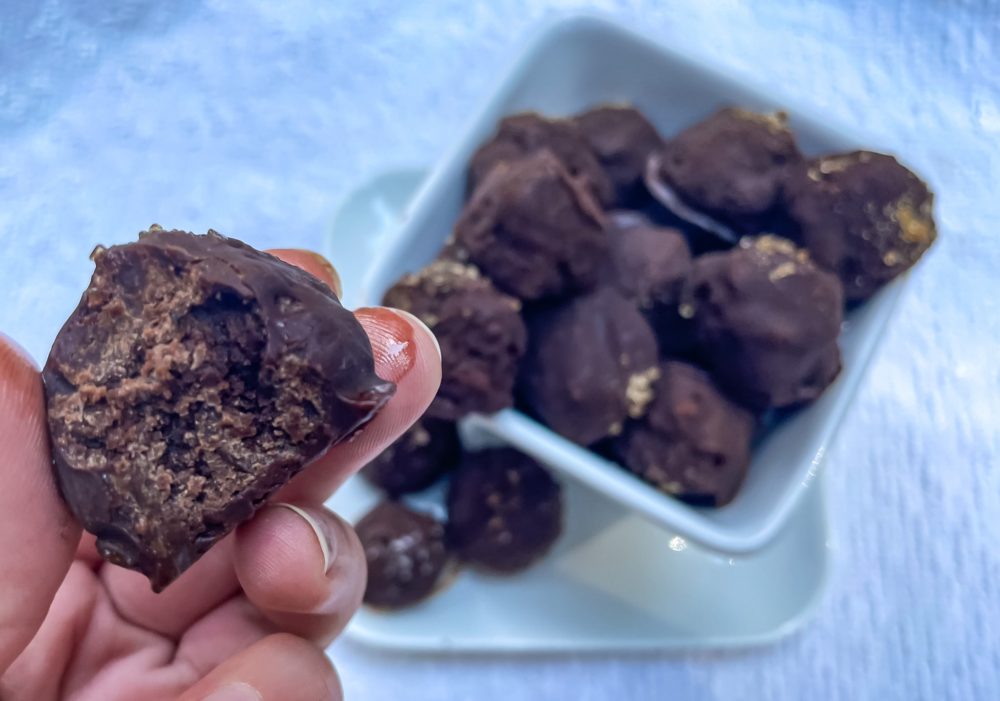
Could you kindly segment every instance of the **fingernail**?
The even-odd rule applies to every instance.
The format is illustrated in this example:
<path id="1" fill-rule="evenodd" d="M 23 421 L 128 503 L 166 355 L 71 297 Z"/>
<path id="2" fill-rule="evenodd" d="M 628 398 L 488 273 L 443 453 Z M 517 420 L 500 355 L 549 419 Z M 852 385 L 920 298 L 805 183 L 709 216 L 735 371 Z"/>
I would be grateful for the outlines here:
<path id="1" fill-rule="evenodd" d="M 203 701 L 262 701 L 263 697 L 255 688 L 243 682 L 237 682 L 228 684 L 216 690 L 209 695 L 204 697 Z"/>
<path id="2" fill-rule="evenodd" d="M 394 312 L 403 316 L 412 322 L 416 327 L 421 328 L 428 334 L 433 341 L 435 347 L 440 360 L 441 357 L 441 348 L 438 340 L 433 332 L 423 321 L 413 314 L 407 311 L 391 307 L 387 307 Z"/>
<path id="3" fill-rule="evenodd" d="M 417 347 L 415 340 L 416 326 L 410 321 L 408 316 L 386 307 L 369 307 L 356 310 L 355 315 L 364 326 L 375 354 L 376 367 L 379 377 L 385 380 L 397 383 L 411 370 L 416 361 Z"/>
<path id="4" fill-rule="evenodd" d="M 312 529 L 320 545 L 324 561 L 324 573 L 329 572 L 337 553 L 336 539 L 332 537 L 324 519 L 319 519 L 301 507 L 292 504 L 276 501 L 275 506 L 282 507 L 290 510 L 302 518 Z"/>
<path id="5" fill-rule="evenodd" d="M 338 298 L 343 296 L 341 279 L 335 267 L 323 256 L 313 251 L 306 251 L 327 274 L 331 286 Z"/>

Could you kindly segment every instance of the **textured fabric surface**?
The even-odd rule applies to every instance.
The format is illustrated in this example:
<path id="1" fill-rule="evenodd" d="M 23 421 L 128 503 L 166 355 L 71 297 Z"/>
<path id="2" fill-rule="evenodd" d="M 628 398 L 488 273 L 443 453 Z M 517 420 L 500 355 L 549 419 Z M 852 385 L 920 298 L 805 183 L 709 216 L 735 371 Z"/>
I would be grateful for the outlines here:
<path id="1" fill-rule="evenodd" d="M 1000 697 L 1000 299 L 1000 196 L 1000 6 L 977 0 L 779 2 L 610 0 L 589 5 L 639 24 L 681 51 L 710 55 L 738 76 L 750 76 L 870 132 L 874 145 L 897 151 L 936 188 L 943 239 L 920 268 L 827 461 L 837 565 L 831 590 L 817 617 L 801 631 L 777 645 L 731 654 L 447 658 L 382 655 L 342 642 L 331 648 L 350 698 L 359 699 L 771 699 L 992 699 Z M 532 24 L 555 11 L 585 6 L 569 0 L 453 0 L 438 2 L 211 2 L 128 0 L 113 3 L 9 0 L 0 5 L 0 327 L 40 360 L 88 280 L 93 243 L 124 241 L 152 222 L 204 232 L 210 226 L 260 245 L 320 246 L 338 199 L 354 183 L 390 165 L 433 163 L 484 97 Z"/>

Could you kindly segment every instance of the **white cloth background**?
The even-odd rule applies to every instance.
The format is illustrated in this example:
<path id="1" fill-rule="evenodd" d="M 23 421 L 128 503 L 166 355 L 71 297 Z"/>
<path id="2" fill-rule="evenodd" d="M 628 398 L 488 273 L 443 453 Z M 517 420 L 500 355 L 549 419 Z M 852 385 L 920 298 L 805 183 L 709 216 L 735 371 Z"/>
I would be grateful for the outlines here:
<path id="1" fill-rule="evenodd" d="M 638 23 L 680 50 L 710 53 L 738 75 L 764 80 L 872 133 L 873 145 L 900 152 L 937 189 L 942 240 L 919 270 L 825 466 L 831 487 L 837 563 L 833 586 L 818 615 L 804 630 L 776 645 L 735 654 L 440 658 L 381 655 L 341 642 L 332 648 L 350 699 L 472 699 L 881 699 L 1000 699 L 1000 194 L 1000 6 L 974 0 L 795 2 L 609 0 L 589 5 Z M 200 231 L 213 227 L 263 246 L 319 246 L 339 196 L 359 180 L 390 165 L 431 163 L 449 144 L 533 23 L 552 12 L 584 6 L 570 0 L 453 0 L 438 2 L 214 2 L 127 0 L 111 3 L 0 0 L 0 327 L 40 359 L 89 278 L 91 246 L 125 240 L 152 222 Z"/>

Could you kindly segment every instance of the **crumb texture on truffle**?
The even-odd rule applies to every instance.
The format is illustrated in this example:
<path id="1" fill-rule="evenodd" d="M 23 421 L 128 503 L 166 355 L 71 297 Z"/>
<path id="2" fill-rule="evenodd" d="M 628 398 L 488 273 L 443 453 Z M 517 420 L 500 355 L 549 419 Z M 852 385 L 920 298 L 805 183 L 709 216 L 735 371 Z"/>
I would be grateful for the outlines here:
<path id="1" fill-rule="evenodd" d="M 562 164 L 570 176 L 579 182 L 603 206 L 611 205 L 615 198 L 615 186 L 594 152 L 592 152 L 584 135 L 575 121 L 567 119 L 549 118 L 536 113 L 527 112 L 509 116 L 501 120 L 497 132 L 492 139 L 481 146 L 472 157 L 469 166 L 470 193 L 474 192 L 496 166 L 536 154 L 544 150 L 555 156 Z"/>
<path id="2" fill-rule="evenodd" d="M 663 492 L 697 505 L 723 506 L 734 498 L 745 477 L 750 461 L 750 446 L 755 424 L 754 415 L 727 398 L 701 369 L 681 362 L 667 361 L 659 369 L 659 378 L 655 385 L 655 398 L 643 420 L 629 422 L 623 434 L 614 444 L 614 449 L 626 468 Z"/>
<path id="3" fill-rule="evenodd" d="M 727 252 L 707 254 L 696 258 L 682 294 L 681 311 L 693 321 L 701 350 L 716 380 L 735 398 L 753 409 L 792 406 L 816 399 L 838 375 L 842 364 L 837 340 L 843 317 L 843 289 L 837 277 L 815 266 L 806 251 L 775 235 L 742 239 L 740 246 Z"/>
<path id="4" fill-rule="evenodd" d="M 884 285 L 914 265 L 935 241 L 938 232 L 933 218 L 933 195 L 924 182 L 891 156 L 867 151 L 856 151 L 813 159 L 791 168 L 784 186 L 784 197 L 797 239 L 807 248 L 819 265 L 836 273 L 843 283 L 847 300 L 851 302 L 865 301 Z"/>
<path id="5" fill-rule="evenodd" d="M 503 291 L 525 301 L 535 301 L 592 289 L 608 251 L 602 211 L 591 195 L 573 179 L 552 152 L 544 150 L 530 156 L 496 166 L 468 202 L 455 228 L 455 246 L 464 258 L 476 265 Z"/>
<path id="6" fill-rule="evenodd" d="M 439 343 L 442 359 L 442 381 L 438 392 L 427 412 L 427 416 L 447 420 L 457 420 L 473 412 L 492 413 L 513 405 L 513 388 L 517 365 L 524 353 L 526 344 L 526 329 L 520 315 L 521 304 L 518 300 L 502 293 L 473 266 L 451 260 L 437 260 L 415 273 L 405 276 L 385 293 L 383 304 L 410 312 L 421 319 L 433 332 Z"/>
<path id="7" fill-rule="evenodd" d="M 212 231 L 206 236 L 154 229 L 135 243 L 94 251 L 95 274 L 79 305 L 58 336 L 44 370 L 54 463 L 61 492 L 86 529 L 96 534 L 99 553 L 110 562 L 144 572 L 156 590 L 167 585 L 322 450 L 353 433 L 383 405 L 395 388 L 375 375 L 371 348 L 363 330 L 328 288 L 310 275 Z"/>
<path id="8" fill-rule="evenodd" d="M 518 380 L 518 395 L 524 407 L 554 431 L 582 445 L 590 445 L 608 436 L 620 433 L 626 417 L 643 415 L 650 396 L 648 389 L 657 365 L 657 344 L 651 328 L 638 309 L 615 289 L 607 286 L 559 305 L 537 310 L 529 316 L 529 346 Z"/>

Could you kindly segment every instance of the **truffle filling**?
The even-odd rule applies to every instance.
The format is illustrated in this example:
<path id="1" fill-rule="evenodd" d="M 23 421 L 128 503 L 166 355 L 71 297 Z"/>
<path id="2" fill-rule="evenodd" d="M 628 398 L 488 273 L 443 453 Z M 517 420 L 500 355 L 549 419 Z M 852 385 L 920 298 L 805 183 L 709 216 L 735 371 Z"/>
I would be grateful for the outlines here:
<path id="1" fill-rule="evenodd" d="M 194 543 L 198 555 L 209 547 L 236 517 L 244 518 L 287 478 L 288 470 L 298 468 L 324 438 L 320 378 L 305 382 L 298 357 L 289 353 L 275 363 L 265 361 L 266 330 L 255 301 L 226 286 L 202 284 L 198 269 L 202 262 L 179 263 L 161 256 L 138 256 L 109 263 L 102 248 L 94 252 L 98 270 L 81 306 L 81 316 L 73 331 L 83 362 L 50 377 L 50 412 L 55 428 L 53 442 L 79 470 L 100 472 L 121 498 L 111 508 L 111 522 L 128 526 L 160 558 L 170 557 L 174 539 Z M 131 537 L 115 526 L 96 534 L 103 558 L 132 567 L 139 556 Z M 285 297 L 277 301 L 280 308 L 301 303 Z M 245 510 L 247 514 L 228 513 L 227 509 Z"/>

